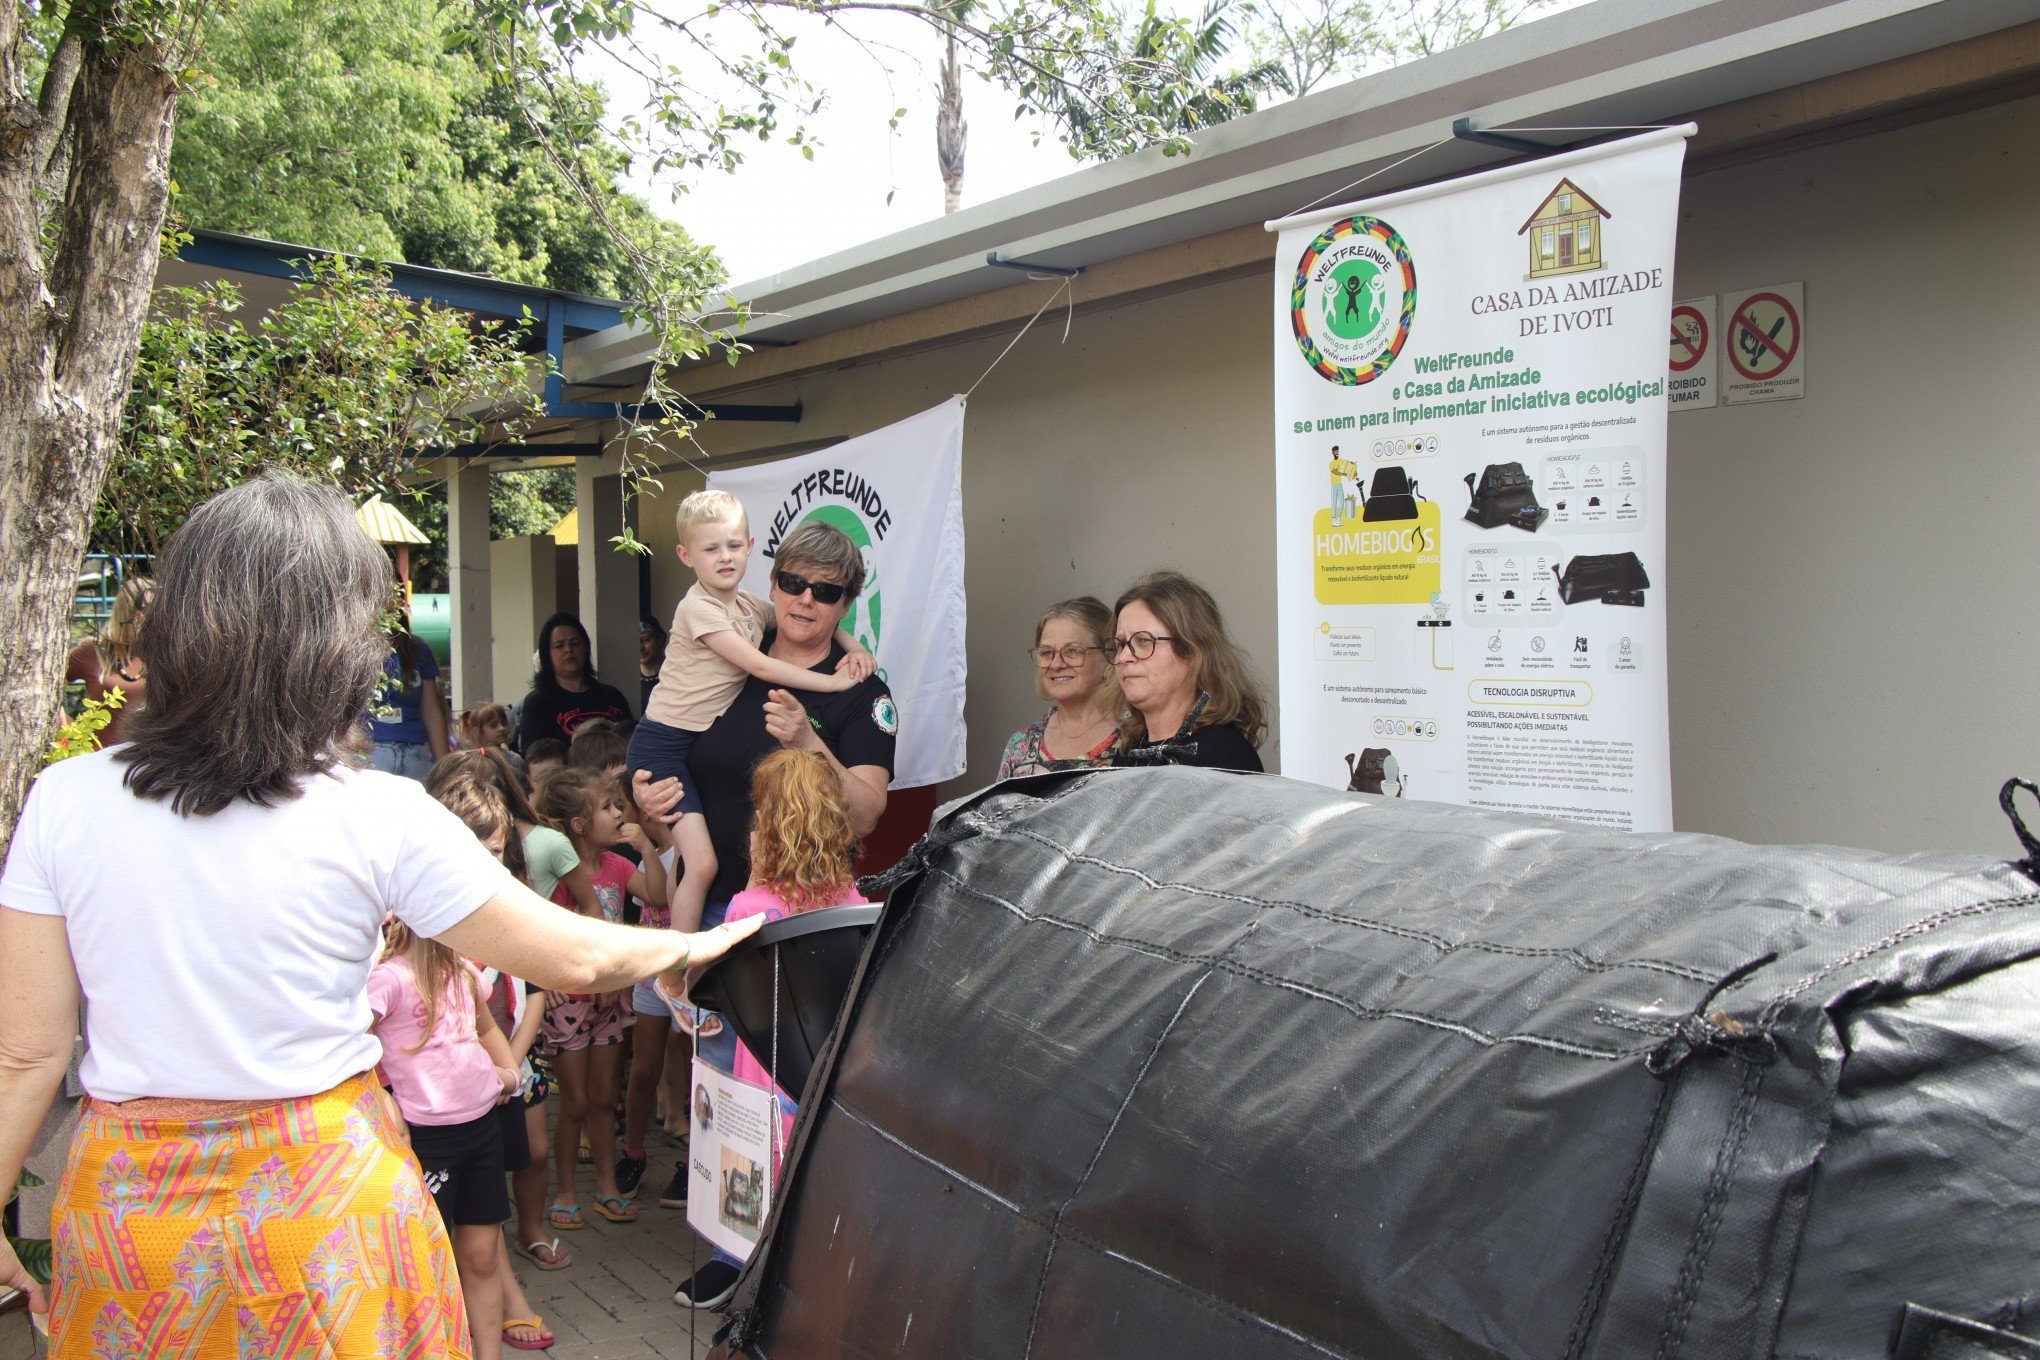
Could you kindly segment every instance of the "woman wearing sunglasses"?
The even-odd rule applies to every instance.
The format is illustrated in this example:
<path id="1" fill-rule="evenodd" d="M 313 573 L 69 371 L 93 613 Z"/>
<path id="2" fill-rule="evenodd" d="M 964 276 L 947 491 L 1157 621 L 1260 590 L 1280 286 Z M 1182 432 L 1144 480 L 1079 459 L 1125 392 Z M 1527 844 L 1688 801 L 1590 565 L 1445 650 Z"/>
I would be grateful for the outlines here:
<path id="1" fill-rule="evenodd" d="M 900 719 L 889 688 L 876 673 L 845 691 L 797 693 L 751 675 L 725 711 L 697 736 L 687 756 L 718 865 L 701 918 L 705 930 L 723 921 L 731 898 L 749 885 L 753 770 L 766 754 L 783 746 L 812 751 L 827 761 L 837 778 L 855 835 L 868 836 L 885 810 Z M 785 536 L 773 560 L 769 596 L 773 616 L 759 648 L 770 658 L 829 676 L 846 654 L 835 634 L 868 582 L 867 569 L 857 545 L 842 530 L 812 519 Z M 715 1308 L 729 1298 L 738 1274 L 737 1262 L 719 1253 L 677 1289 L 674 1301 L 688 1307 Z M 696 1055 L 725 1072 L 735 1060 L 734 1031 L 726 1027 L 712 1036 L 697 1036 Z M 659 1201 L 668 1208 L 685 1206 L 684 1166 Z"/>
<path id="2" fill-rule="evenodd" d="M 1111 641 L 1114 669 L 1130 712 L 1121 728 L 1117 763 L 1124 765 L 1178 764 L 1261 772 L 1264 768 L 1256 748 L 1266 729 L 1264 697 L 1243 653 L 1229 638 L 1214 599 L 1202 586 L 1177 571 L 1157 571 L 1145 577 L 1120 596 L 1115 609 L 1116 635 Z"/>
<path id="3" fill-rule="evenodd" d="M 1113 617 L 1102 601 L 1088 595 L 1050 605 L 1037 622 L 1034 645 L 1027 654 L 1034 665 L 1036 695 L 1053 705 L 1040 720 L 1009 738 L 996 777 L 998 781 L 1051 770 L 1112 764 L 1122 703 L 1111 664 L 1109 641 Z"/>

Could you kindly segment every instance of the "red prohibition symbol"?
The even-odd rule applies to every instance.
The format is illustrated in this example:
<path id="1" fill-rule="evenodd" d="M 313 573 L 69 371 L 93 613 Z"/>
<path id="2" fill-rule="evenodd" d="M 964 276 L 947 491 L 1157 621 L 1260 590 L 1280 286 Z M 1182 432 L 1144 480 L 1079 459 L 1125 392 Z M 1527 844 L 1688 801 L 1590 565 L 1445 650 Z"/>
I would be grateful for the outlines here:
<path id="1" fill-rule="evenodd" d="M 1673 372 L 1686 372 L 1696 366 L 1706 354 L 1709 341 L 1708 327 L 1704 315 L 1694 307 L 1682 305 L 1674 308 L 1671 315 L 1670 335 L 1672 344 L 1670 366 Z"/>
<path id="2" fill-rule="evenodd" d="M 1793 362 L 1802 339 L 1800 321 L 1790 302 L 1776 293 L 1764 292 L 1747 297 L 1733 317 L 1732 335 L 1727 347 L 1730 363 L 1741 376 L 1752 381 L 1766 381 L 1779 375 Z M 1782 315 L 1767 328 L 1760 323 L 1755 312 L 1757 306 L 1764 303 L 1774 305 Z"/>

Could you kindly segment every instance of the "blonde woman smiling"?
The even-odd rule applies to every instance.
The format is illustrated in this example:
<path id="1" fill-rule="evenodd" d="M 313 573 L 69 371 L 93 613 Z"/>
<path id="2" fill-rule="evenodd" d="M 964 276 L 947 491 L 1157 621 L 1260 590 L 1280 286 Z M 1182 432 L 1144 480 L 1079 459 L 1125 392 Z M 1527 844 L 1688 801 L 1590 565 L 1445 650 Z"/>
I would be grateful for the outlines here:
<path id="1" fill-rule="evenodd" d="M 1036 694 L 1053 705 L 1040 720 L 1009 738 L 996 777 L 1001 780 L 1047 771 L 1110 764 L 1118 733 L 1121 699 L 1110 662 L 1108 641 L 1113 617 L 1101 600 L 1086 596 L 1051 604 L 1037 622 L 1034 645 L 1028 653 L 1035 666 Z"/>

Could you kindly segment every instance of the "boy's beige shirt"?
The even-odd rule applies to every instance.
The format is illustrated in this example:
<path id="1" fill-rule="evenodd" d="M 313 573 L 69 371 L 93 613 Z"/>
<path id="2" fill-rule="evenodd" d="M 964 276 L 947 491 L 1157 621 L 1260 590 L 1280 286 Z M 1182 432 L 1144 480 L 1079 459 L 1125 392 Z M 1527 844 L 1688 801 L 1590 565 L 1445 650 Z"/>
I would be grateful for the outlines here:
<path id="1" fill-rule="evenodd" d="M 755 647 L 761 644 L 772 606 L 765 598 L 739 590 L 732 606 L 726 606 L 697 583 L 685 593 L 675 613 L 665 659 L 644 711 L 646 720 L 694 733 L 703 731 L 729 707 L 749 676 L 743 669 L 716 655 L 702 639 L 717 632 L 734 632 Z"/>

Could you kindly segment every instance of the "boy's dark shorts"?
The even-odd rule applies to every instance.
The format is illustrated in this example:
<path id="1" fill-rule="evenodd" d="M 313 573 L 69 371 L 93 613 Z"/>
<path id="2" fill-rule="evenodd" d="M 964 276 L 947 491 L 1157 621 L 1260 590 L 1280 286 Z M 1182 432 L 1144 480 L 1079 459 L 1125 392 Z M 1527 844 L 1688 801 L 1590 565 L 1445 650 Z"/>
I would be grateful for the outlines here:
<path id="1" fill-rule="evenodd" d="M 642 720 L 634 730 L 627 749 L 626 775 L 640 769 L 649 771 L 655 781 L 668 777 L 679 777 L 684 791 L 678 807 L 679 813 L 702 815 L 704 808 L 687 764 L 692 746 L 700 734 L 672 727 L 649 720 Z"/>

